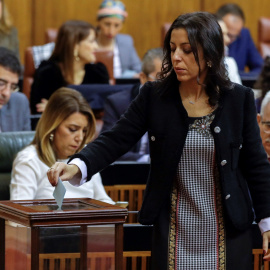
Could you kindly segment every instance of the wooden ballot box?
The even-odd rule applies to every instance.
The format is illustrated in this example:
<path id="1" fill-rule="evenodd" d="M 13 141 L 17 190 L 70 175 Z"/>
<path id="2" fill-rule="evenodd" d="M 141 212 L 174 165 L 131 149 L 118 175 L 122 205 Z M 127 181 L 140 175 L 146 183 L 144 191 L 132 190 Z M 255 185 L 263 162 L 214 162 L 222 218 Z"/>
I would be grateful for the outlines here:
<path id="1" fill-rule="evenodd" d="M 25 265 L 23 269 L 44 269 L 40 263 L 41 242 L 41 231 L 45 229 L 54 228 L 74 228 L 74 226 L 78 229 L 77 242 L 79 249 L 79 266 L 80 270 L 95 269 L 89 265 L 87 258 L 89 255 L 89 228 L 94 227 L 103 226 L 113 228 L 114 234 L 114 252 L 113 265 L 104 269 L 108 269 L 123 270 L 123 227 L 127 214 L 127 209 L 112 205 L 88 198 L 82 198 L 78 199 L 65 199 L 61 210 L 59 210 L 55 200 L 0 201 L 0 269 L 13 269 L 8 267 L 8 261 L 21 264 L 25 259 Z M 15 248 L 18 253 L 11 258 L 11 252 L 7 249 L 10 244 L 10 239 L 15 239 Z M 91 236 L 90 242 L 94 245 L 99 243 L 95 243 L 95 238 Z M 22 246 L 30 242 L 28 250 Z M 24 248 L 26 256 L 20 256 Z M 58 238 L 54 237 L 52 243 L 56 242 Z M 19 224 L 16 232 L 16 226 L 11 224 Z M 71 241 L 70 246 L 77 244 Z M 71 267 L 64 268 L 59 269 L 71 269 Z M 107 252 L 109 255 L 113 252 Z M 23 231 L 26 233 L 24 237 Z M 70 257 L 73 256 L 71 252 Z M 26 258 L 28 253 L 28 259 Z"/>

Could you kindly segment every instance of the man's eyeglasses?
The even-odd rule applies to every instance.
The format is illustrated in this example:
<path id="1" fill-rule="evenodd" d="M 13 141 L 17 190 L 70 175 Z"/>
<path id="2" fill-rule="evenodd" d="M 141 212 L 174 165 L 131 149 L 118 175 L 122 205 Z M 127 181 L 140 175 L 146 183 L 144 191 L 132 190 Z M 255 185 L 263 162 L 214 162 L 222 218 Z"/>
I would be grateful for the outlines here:
<path id="1" fill-rule="evenodd" d="M 19 87 L 17 84 L 9 83 L 8 81 L 1 79 L 0 80 L 0 91 L 5 91 L 3 90 L 7 89 L 7 88 L 9 84 L 11 92 L 18 92 L 20 88 Z"/>
<path id="2" fill-rule="evenodd" d="M 270 134 L 270 121 L 264 121 L 260 122 L 262 123 L 262 128 L 265 133 Z"/>

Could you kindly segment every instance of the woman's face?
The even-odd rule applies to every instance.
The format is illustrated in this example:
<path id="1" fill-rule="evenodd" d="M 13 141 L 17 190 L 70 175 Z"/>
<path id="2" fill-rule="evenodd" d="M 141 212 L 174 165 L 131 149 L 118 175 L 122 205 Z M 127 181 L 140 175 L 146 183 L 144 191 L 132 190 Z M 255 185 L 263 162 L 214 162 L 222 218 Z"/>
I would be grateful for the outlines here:
<path id="1" fill-rule="evenodd" d="M 223 36 L 223 38 L 225 46 L 228 46 L 230 42 L 230 39 L 228 33 L 228 29 L 225 23 L 226 22 L 220 21 L 218 21 L 219 24 L 221 28 Z"/>
<path id="2" fill-rule="evenodd" d="M 175 72 L 179 81 L 184 82 L 191 82 L 193 81 L 197 83 L 197 77 L 199 73 L 199 68 L 191 48 L 186 30 L 182 28 L 174 29 L 171 34 L 170 44 L 171 50 L 171 59 L 173 66 Z M 198 54 L 201 70 L 201 74 L 200 79 L 202 82 L 205 78 L 207 71 L 206 64 L 203 53 L 202 48 L 198 48 Z"/>
<path id="3" fill-rule="evenodd" d="M 85 63 L 91 63 L 95 62 L 96 58 L 94 52 L 97 50 L 98 46 L 95 37 L 95 32 L 91 28 L 90 33 L 85 39 L 81 41 L 75 46 L 75 50 L 79 51 L 78 52 L 78 55 L 82 62 L 83 61 Z"/>
<path id="4" fill-rule="evenodd" d="M 61 123 L 56 129 L 54 134 L 53 143 L 53 148 L 56 154 L 57 159 L 66 159 L 70 156 L 76 153 L 81 146 L 83 140 L 89 127 L 89 122 L 87 117 L 81 113 L 77 112 L 72 114 Z"/>
<path id="5" fill-rule="evenodd" d="M 122 19 L 114 17 L 107 17 L 100 19 L 98 23 L 99 30 L 99 34 L 108 39 L 114 39 L 117 34 L 121 31 L 123 23 Z"/>

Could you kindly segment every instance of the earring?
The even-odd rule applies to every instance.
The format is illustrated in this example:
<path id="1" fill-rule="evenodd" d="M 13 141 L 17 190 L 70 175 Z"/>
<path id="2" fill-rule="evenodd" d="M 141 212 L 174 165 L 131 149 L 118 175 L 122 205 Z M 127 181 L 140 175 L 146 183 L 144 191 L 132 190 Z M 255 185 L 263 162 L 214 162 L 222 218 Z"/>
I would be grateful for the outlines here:
<path id="1" fill-rule="evenodd" d="M 76 61 L 79 61 L 80 59 L 80 57 L 78 55 L 78 51 L 74 51 L 74 56 Z"/>
<path id="2" fill-rule="evenodd" d="M 213 62 L 209 61 L 206 63 L 209 68 L 213 67 L 212 66 L 212 63 Z"/>
<path id="3" fill-rule="evenodd" d="M 54 134 L 52 132 L 49 137 L 49 140 L 52 142 L 54 138 Z"/>

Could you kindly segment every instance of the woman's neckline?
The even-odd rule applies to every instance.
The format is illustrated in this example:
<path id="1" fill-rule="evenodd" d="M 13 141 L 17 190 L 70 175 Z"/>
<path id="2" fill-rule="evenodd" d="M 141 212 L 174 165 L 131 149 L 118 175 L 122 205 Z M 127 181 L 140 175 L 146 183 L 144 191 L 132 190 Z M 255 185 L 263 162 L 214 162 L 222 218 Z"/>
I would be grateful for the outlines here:
<path id="1" fill-rule="evenodd" d="M 191 119 L 206 118 L 204 117 L 210 116 L 215 113 L 216 109 L 217 111 L 218 106 L 214 106 L 216 107 L 209 113 L 205 115 L 201 116 L 189 116 L 188 114 L 188 118 Z"/>

